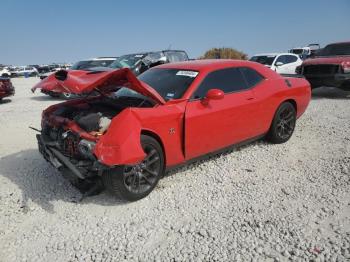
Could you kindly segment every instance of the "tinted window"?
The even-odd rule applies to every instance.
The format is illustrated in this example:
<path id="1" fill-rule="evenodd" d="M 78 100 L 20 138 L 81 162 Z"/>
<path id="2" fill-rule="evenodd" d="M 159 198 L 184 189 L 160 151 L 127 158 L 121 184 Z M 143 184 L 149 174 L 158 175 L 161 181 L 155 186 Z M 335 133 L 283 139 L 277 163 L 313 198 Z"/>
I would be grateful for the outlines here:
<path id="1" fill-rule="evenodd" d="M 219 89 L 227 93 L 233 92 L 241 90 L 247 89 L 248 87 L 244 78 L 239 68 L 229 68 L 225 69 L 219 70 L 209 73 L 200 85 L 194 94 L 194 98 L 204 98 L 209 89 Z"/>
<path id="2" fill-rule="evenodd" d="M 278 62 L 282 62 L 280 63 L 286 64 L 287 62 L 287 58 L 286 57 L 288 56 L 284 55 L 282 55 L 278 57 L 275 63 L 276 64 Z"/>
<path id="3" fill-rule="evenodd" d="M 286 63 L 293 63 L 297 61 L 298 60 L 296 56 L 288 55 L 290 56 L 286 56 Z"/>
<path id="4" fill-rule="evenodd" d="M 240 68 L 240 69 L 246 80 L 249 87 L 249 88 L 254 86 L 260 82 L 264 79 L 260 74 L 253 69 L 249 68 Z"/>
<path id="5" fill-rule="evenodd" d="M 262 64 L 267 65 L 272 65 L 273 62 L 276 56 L 267 56 L 261 55 L 263 56 L 254 56 L 249 60 L 252 61 Z"/>
<path id="6" fill-rule="evenodd" d="M 155 68 L 147 71 L 141 74 L 138 79 L 148 84 L 154 89 L 166 100 L 174 99 L 178 99 L 182 97 L 185 92 L 191 84 L 196 77 L 199 72 L 186 70 L 176 69 L 159 69 Z"/>

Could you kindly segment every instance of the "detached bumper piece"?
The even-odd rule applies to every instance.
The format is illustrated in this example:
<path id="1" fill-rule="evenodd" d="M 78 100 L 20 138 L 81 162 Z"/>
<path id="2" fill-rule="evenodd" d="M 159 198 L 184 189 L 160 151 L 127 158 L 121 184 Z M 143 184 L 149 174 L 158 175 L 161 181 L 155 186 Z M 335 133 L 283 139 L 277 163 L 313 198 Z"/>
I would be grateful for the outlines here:
<path id="1" fill-rule="evenodd" d="M 47 142 L 46 143 L 41 134 L 37 134 L 36 136 L 38 141 L 39 152 L 43 155 L 43 157 L 57 169 L 59 169 L 63 166 L 67 168 L 77 177 L 81 179 L 85 179 L 86 178 L 70 160 L 55 148 L 55 142 Z"/>

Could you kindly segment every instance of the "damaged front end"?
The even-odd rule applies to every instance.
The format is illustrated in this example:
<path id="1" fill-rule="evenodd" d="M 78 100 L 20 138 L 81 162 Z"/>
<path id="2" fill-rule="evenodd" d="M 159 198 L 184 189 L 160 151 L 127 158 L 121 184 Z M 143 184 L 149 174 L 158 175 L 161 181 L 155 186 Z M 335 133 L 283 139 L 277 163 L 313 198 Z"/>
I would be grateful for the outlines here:
<path id="1" fill-rule="evenodd" d="M 78 188 L 84 191 L 87 184 L 95 184 L 99 181 L 104 171 L 120 165 L 131 165 L 139 163 L 145 156 L 140 143 L 141 125 L 139 120 L 133 110 L 133 108 L 148 108 L 153 107 L 157 104 L 151 99 L 139 94 L 133 97 L 128 96 L 116 95 L 115 91 L 120 89 L 113 89 L 107 93 L 103 93 L 99 96 L 74 100 L 51 106 L 44 111 L 42 115 L 41 132 L 37 136 L 39 150 L 46 160 L 52 164 L 57 169 Z M 96 87 L 89 85 L 89 91 L 93 90 Z M 129 84 L 129 88 L 124 87 L 129 93 L 131 88 Z M 99 86 L 105 82 L 98 81 Z"/>

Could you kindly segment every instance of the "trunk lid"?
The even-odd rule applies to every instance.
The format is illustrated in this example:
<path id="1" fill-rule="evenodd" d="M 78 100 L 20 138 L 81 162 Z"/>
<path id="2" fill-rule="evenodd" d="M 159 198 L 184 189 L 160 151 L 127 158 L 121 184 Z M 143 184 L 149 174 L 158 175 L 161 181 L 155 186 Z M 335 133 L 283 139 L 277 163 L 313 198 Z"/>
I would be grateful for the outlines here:
<path id="1" fill-rule="evenodd" d="M 67 71 L 61 70 L 47 77 L 37 84 L 32 89 L 33 92 L 38 89 L 60 93 L 85 94 L 89 93 L 96 89 L 102 92 L 112 92 L 117 90 L 122 86 L 127 87 L 141 94 L 150 98 L 160 104 L 164 104 L 165 100 L 161 97 L 157 91 L 145 83 L 137 79 L 130 69 L 126 68 L 108 71 L 91 71 L 75 70 Z"/>

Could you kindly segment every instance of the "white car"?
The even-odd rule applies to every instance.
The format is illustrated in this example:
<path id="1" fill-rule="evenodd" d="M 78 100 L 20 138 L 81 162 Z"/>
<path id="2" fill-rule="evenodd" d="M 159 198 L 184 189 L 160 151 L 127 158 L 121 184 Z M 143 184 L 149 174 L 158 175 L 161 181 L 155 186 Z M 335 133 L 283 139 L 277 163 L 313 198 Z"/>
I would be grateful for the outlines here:
<path id="1" fill-rule="evenodd" d="M 280 74 L 290 75 L 295 74 L 296 74 L 296 68 L 302 64 L 303 60 L 298 55 L 290 53 L 267 53 L 263 54 L 258 54 L 251 57 L 250 61 L 252 61 L 260 63 L 270 68 Z"/>
<path id="2" fill-rule="evenodd" d="M 19 67 L 12 72 L 13 75 L 16 76 L 23 76 L 27 77 L 32 76 L 37 76 L 39 74 L 36 68 L 31 66 L 21 66 L 23 67 Z"/>
<path id="3" fill-rule="evenodd" d="M 1 68 L 0 66 L 0 77 L 10 77 L 11 75 L 11 74 L 10 70 L 6 67 Z"/>

